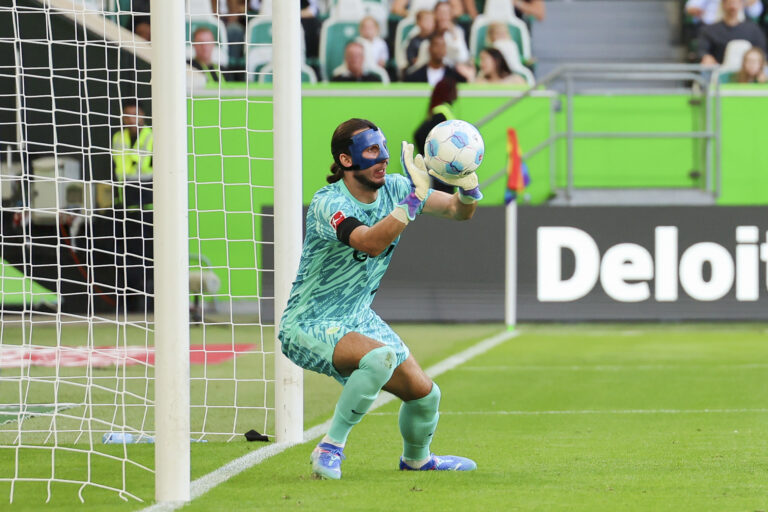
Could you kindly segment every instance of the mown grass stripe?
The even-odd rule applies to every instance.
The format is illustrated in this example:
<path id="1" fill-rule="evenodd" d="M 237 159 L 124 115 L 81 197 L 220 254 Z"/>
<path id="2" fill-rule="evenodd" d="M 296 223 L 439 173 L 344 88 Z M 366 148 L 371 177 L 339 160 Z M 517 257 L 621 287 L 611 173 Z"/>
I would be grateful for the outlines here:
<path id="1" fill-rule="evenodd" d="M 195 480 L 191 484 L 191 500 L 196 499 L 222 483 L 273 456 L 278 454 L 299 443 L 276 443 L 252 452 L 230 462 L 208 474 Z M 504 331 L 472 346 L 467 349 L 444 360 L 426 369 L 426 373 L 433 378 L 458 366 L 510 339 L 519 335 L 519 331 Z M 330 425 L 330 420 L 304 431 L 302 443 L 315 439 L 325 434 Z M 165 502 L 146 507 L 140 512 L 171 512 L 183 506 L 185 502 Z M 370 409 L 369 413 L 393 400 L 394 396 L 386 392 L 381 393 Z"/>

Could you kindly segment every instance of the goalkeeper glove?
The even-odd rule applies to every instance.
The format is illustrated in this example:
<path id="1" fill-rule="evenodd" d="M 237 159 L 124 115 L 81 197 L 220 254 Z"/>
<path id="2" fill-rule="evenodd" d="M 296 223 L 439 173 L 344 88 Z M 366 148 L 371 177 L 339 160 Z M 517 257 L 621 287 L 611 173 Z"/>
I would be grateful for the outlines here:
<path id="1" fill-rule="evenodd" d="M 480 190 L 477 174 L 474 172 L 462 177 L 452 177 L 441 175 L 430 168 L 429 174 L 438 180 L 448 185 L 458 187 L 459 193 L 459 199 L 466 204 L 471 204 L 482 199 L 483 195 Z"/>
<path id="2" fill-rule="evenodd" d="M 401 164 L 405 172 L 411 183 L 411 191 L 403 200 L 399 202 L 396 209 L 400 207 L 407 217 L 408 221 L 413 221 L 418 213 L 419 208 L 426 197 L 429 190 L 430 181 L 426 166 L 422 155 L 417 154 L 415 158 L 413 157 L 414 146 L 403 141 L 401 153 Z M 402 221 L 405 222 L 401 215 L 396 212 L 392 212 Z"/>

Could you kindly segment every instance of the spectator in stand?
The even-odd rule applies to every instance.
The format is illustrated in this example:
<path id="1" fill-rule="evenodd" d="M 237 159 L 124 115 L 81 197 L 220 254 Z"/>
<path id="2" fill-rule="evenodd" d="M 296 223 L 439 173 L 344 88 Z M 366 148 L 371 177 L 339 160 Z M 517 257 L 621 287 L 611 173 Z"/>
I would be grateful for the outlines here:
<path id="1" fill-rule="evenodd" d="M 318 11 L 317 0 L 301 0 L 300 7 L 301 22 L 304 33 L 306 53 L 306 57 L 310 59 L 317 59 L 319 55 L 319 41 L 321 28 L 321 24 L 318 18 Z"/>
<path id="2" fill-rule="evenodd" d="M 696 23 L 701 23 L 708 25 L 718 22 L 723 18 L 723 13 L 720 0 L 687 0 L 685 7 L 686 13 L 692 17 Z M 755 20 L 759 18 L 763 11 L 763 6 L 761 0 L 742 0 L 742 5 L 744 14 L 751 19 Z"/>
<path id="3" fill-rule="evenodd" d="M 444 37 L 446 44 L 446 58 L 449 65 L 456 66 L 467 63 L 470 59 L 469 51 L 466 42 L 464 30 L 453 22 L 453 16 L 451 7 L 448 2 L 439 2 L 434 6 L 435 28 L 436 33 L 440 34 Z"/>
<path id="4" fill-rule="evenodd" d="M 226 14 L 221 14 L 220 19 L 226 26 L 228 46 L 228 51 L 230 60 L 236 62 L 243 59 L 244 53 L 245 37 L 245 33 L 247 22 L 247 9 L 246 0 L 226 0 Z"/>
<path id="5" fill-rule="evenodd" d="M 485 45 L 487 46 L 491 46 L 498 41 L 505 40 L 512 40 L 512 38 L 507 23 L 501 22 L 494 22 L 489 24 L 486 32 Z"/>
<path id="6" fill-rule="evenodd" d="M 150 42 L 151 38 L 150 17 L 150 0 L 132 0 L 130 7 L 132 14 L 130 21 L 130 27 L 135 34 Z"/>
<path id="7" fill-rule="evenodd" d="M 732 80 L 737 83 L 766 83 L 768 77 L 765 72 L 766 58 L 765 54 L 760 48 L 754 47 L 745 53 L 740 71 L 733 76 Z"/>
<path id="8" fill-rule="evenodd" d="M 474 77 L 474 73 L 467 73 L 464 66 L 461 71 L 445 63 L 445 59 L 447 48 L 445 40 L 441 34 L 435 33 L 429 38 L 429 59 L 428 63 L 405 75 L 404 82 L 427 82 L 433 87 L 444 78 L 452 78 L 456 81 L 461 82 L 471 81 Z"/>
<path id="9" fill-rule="evenodd" d="M 192 41 L 195 56 L 189 63 L 193 68 L 203 71 L 207 82 L 218 82 L 227 80 L 225 76 L 217 65 L 212 60 L 214 50 L 216 43 L 214 36 L 211 30 L 205 27 L 201 27 L 194 31 Z"/>
<path id="10" fill-rule="evenodd" d="M 510 68 L 501 52 L 495 48 L 484 48 L 481 52 L 479 58 L 479 73 L 474 83 L 483 84 L 512 84 L 523 85 L 527 84 L 525 78 L 513 73 Z"/>
<path id="11" fill-rule="evenodd" d="M 702 65 L 716 65 L 722 62 L 727 44 L 731 41 L 739 39 L 747 40 L 754 46 L 766 52 L 766 38 L 759 26 L 750 20 L 741 21 L 742 0 L 722 0 L 723 20 L 714 24 L 703 27 L 699 36 L 698 47 Z"/>
<path id="12" fill-rule="evenodd" d="M 360 35 L 356 40 L 363 45 L 365 52 L 365 62 L 368 67 L 378 66 L 384 68 L 389 58 L 389 51 L 386 43 L 380 36 L 380 30 L 377 21 L 371 16 L 366 16 L 360 21 L 358 29 Z"/>
<path id="13" fill-rule="evenodd" d="M 345 46 L 344 65 L 334 70 L 334 74 L 330 80 L 334 82 L 381 82 L 382 79 L 380 75 L 371 72 L 365 68 L 365 51 L 363 45 L 356 41 L 351 41 Z"/>
<path id="14" fill-rule="evenodd" d="M 521 50 L 512 38 L 509 29 L 508 24 L 503 22 L 494 22 L 489 25 L 486 32 L 485 45 L 486 48 L 494 48 L 500 51 L 504 57 L 508 67 L 511 60 L 506 60 L 513 57 L 513 52 L 519 55 Z M 525 64 L 520 55 L 521 64 Z"/>
<path id="15" fill-rule="evenodd" d="M 421 44 L 429 39 L 435 29 L 435 20 L 433 11 L 427 10 L 420 10 L 416 15 L 416 24 L 420 31 L 409 40 L 407 41 L 406 54 L 409 66 L 416 62 Z"/>
<path id="16" fill-rule="evenodd" d="M 530 20 L 534 19 L 538 21 L 543 21 L 546 16 L 546 6 L 544 0 L 508 0 L 512 3 L 516 16 L 525 21 L 530 30 Z M 474 20 L 477 16 L 484 8 L 486 0 L 477 1 L 475 0 L 462 0 L 464 10 L 469 17 Z"/>
<path id="17" fill-rule="evenodd" d="M 141 37 L 147 41 L 151 41 L 151 27 L 149 17 L 142 17 L 141 21 L 136 21 L 134 25 L 134 32 L 137 36 Z"/>
<path id="18" fill-rule="evenodd" d="M 412 14 L 410 11 L 410 0 L 393 0 L 390 9 L 391 13 L 400 17 L 405 18 Z M 464 0 L 437 0 L 441 3 L 446 3 L 450 6 L 453 18 L 457 18 L 465 13 Z"/>
<path id="19" fill-rule="evenodd" d="M 425 145 L 426 139 L 431 129 L 441 122 L 456 118 L 452 110 L 452 106 L 457 98 L 457 90 L 456 81 L 451 77 L 446 77 L 438 82 L 435 86 L 432 92 L 426 118 L 416 130 L 414 134 L 414 140 L 419 153 L 426 154 Z M 443 183 L 431 176 L 431 188 L 453 194 L 455 191 L 455 187 Z"/>

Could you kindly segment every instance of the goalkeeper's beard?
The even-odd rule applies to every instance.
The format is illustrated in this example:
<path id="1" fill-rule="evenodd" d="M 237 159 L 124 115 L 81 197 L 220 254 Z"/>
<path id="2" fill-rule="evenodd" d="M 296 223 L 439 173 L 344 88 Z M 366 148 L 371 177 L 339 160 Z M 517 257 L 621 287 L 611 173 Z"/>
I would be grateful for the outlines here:
<path id="1" fill-rule="evenodd" d="M 360 172 L 353 172 L 353 176 L 355 180 L 356 180 L 363 186 L 369 190 L 373 191 L 377 191 L 379 189 L 383 186 L 385 182 L 378 183 L 371 180 Z"/>

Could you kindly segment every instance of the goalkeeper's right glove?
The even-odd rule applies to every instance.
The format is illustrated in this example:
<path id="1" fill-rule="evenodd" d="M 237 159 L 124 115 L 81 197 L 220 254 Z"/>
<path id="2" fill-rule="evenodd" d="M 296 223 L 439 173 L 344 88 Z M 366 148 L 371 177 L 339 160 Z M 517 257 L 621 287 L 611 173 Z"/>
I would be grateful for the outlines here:
<path id="1" fill-rule="evenodd" d="M 399 202 L 396 208 L 403 210 L 409 221 L 413 221 L 418 213 L 418 210 L 428 193 L 430 182 L 423 156 L 418 153 L 415 158 L 413 156 L 414 146 L 403 141 L 401 153 L 401 162 L 403 169 L 411 182 L 411 191 L 403 200 Z M 401 213 L 397 212 L 393 212 L 401 221 L 405 222 Z"/>
<path id="2" fill-rule="evenodd" d="M 462 177 L 450 177 L 439 174 L 430 168 L 429 175 L 440 181 L 448 185 L 458 187 L 459 191 L 459 199 L 466 204 L 471 204 L 482 199 L 483 195 L 480 190 L 477 174 L 474 172 Z"/>

